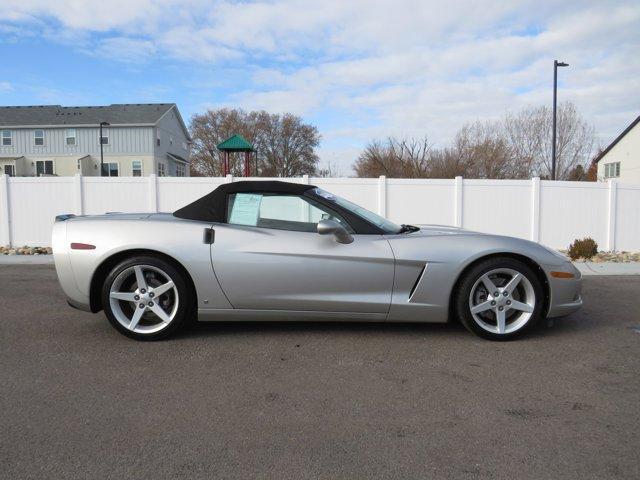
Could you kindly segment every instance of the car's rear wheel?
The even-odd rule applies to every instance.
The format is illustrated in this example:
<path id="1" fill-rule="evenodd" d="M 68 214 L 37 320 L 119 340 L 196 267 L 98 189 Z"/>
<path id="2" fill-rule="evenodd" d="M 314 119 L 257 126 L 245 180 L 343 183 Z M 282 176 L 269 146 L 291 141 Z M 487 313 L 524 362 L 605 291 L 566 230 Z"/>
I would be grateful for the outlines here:
<path id="1" fill-rule="evenodd" d="M 484 338 L 495 340 L 508 340 L 516 337 L 533 327 L 541 317 L 543 304 L 543 290 L 539 279 L 529 266 L 518 260 L 505 257 L 498 257 L 481 261 L 464 274 L 457 290 L 454 307 L 457 315 L 468 330 Z"/>
<path id="2" fill-rule="evenodd" d="M 139 340 L 155 340 L 164 338 L 176 332 L 187 320 L 191 311 L 191 293 L 183 274 L 172 264 L 160 258 L 151 256 L 140 256 L 126 259 L 114 267 L 103 284 L 102 295 L 103 306 L 107 317 L 116 330 L 127 336 Z"/>

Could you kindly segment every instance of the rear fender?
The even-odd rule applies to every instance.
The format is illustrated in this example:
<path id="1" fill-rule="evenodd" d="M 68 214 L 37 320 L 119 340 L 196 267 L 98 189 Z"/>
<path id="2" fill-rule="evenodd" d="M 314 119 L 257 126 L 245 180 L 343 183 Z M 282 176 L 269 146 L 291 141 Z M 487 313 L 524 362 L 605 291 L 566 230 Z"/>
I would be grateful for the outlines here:
<path id="1" fill-rule="evenodd" d="M 203 241 L 204 229 L 210 227 L 207 223 L 179 220 L 172 221 L 134 220 L 93 220 L 87 218 L 80 221 L 70 220 L 62 223 L 67 223 L 66 244 L 74 242 L 94 245 L 96 249 L 86 250 L 68 250 L 69 261 L 77 288 L 85 299 L 89 299 L 96 279 L 104 278 L 95 275 L 104 273 L 100 266 L 112 265 L 114 258 L 121 259 L 143 252 L 156 252 L 169 258 L 185 269 L 192 279 L 198 301 L 198 308 L 231 308 L 214 276 L 210 258 L 210 245 Z"/>

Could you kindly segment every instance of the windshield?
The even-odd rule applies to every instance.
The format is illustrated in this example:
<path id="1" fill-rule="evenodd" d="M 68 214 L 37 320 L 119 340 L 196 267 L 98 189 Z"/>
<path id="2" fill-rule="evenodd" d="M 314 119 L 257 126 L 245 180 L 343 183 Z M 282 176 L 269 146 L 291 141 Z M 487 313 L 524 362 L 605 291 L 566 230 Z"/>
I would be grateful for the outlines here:
<path id="1" fill-rule="evenodd" d="M 366 209 L 338 196 L 319 188 L 314 188 L 313 193 L 325 199 L 335 203 L 341 207 L 364 219 L 378 227 L 388 234 L 394 234 L 399 233 L 403 230 L 402 227 Z"/>

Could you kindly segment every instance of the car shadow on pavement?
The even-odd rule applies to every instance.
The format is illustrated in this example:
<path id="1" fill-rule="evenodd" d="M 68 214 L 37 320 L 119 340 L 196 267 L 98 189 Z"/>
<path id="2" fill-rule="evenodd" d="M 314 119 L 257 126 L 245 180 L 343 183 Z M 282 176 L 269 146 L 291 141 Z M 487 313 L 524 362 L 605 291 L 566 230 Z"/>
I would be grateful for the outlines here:
<path id="1" fill-rule="evenodd" d="M 246 321 L 196 322 L 177 334 L 173 339 L 178 340 L 199 337 L 231 335 L 274 334 L 317 333 L 384 335 L 424 335 L 435 337 L 461 337 L 478 338 L 466 330 L 459 321 L 453 320 L 446 323 L 386 322 L 315 321 L 263 321 Z M 548 337 L 571 334 L 597 327 L 597 322 L 590 318 L 585 312 L 581 311 L 568 316 L 550 319 L 543 319 L 530 331 L 518 338 L 523 340 L 538 337 Z"/>
<path id="2" fill-rule="evenodd" d="M 425 334 L 437 336 L 464 335 L 469 334 L 459 322 L 441 323 L 400 323 L 332 321 L 326 322 L 299 321 L 267 322 L 241 321 L 243 322 L 198 322 L 178 334 L 175 339 L 184 339 L 202 336 L 240 335 L 268 333 L 272 334 L 313 333 L 336 333 L 384 335 L 390 334 L 399 335 L 405 335 Z"/>

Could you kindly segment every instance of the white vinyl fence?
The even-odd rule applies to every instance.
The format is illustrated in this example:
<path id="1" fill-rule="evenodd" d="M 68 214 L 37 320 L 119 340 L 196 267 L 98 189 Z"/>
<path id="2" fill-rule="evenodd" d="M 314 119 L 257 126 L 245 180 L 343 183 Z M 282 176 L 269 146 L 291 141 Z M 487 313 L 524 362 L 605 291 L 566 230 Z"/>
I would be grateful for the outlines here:
<path id="1" fill-rule="evenodd" d="M 541 181 L 537 177 L 530 180 L 467 180 L 457 176 L 454 180 L 410 179 L 309 178 L 305 177 L 286 180 L 316 185 L 361 205 L 398 223 L 453 225 L 473 230 L 526 238 L 557 248 L 566 248 L 574 239 L 589 236 L 595 239 L 602 250 L 640 251 L 640 185 L 627 185 L 618 183 Z M 171 212 L 209 192 L 222 183 L 242 179 L 229 176 L 220 178 L 184 177 L 105 178 L 97 177 L 9 177 L 3 174 L 0 178 L 0 245 L 23 246 L 48 246 L 54 216 L 62 213 L 99 214 L 107 212 Z"/>

